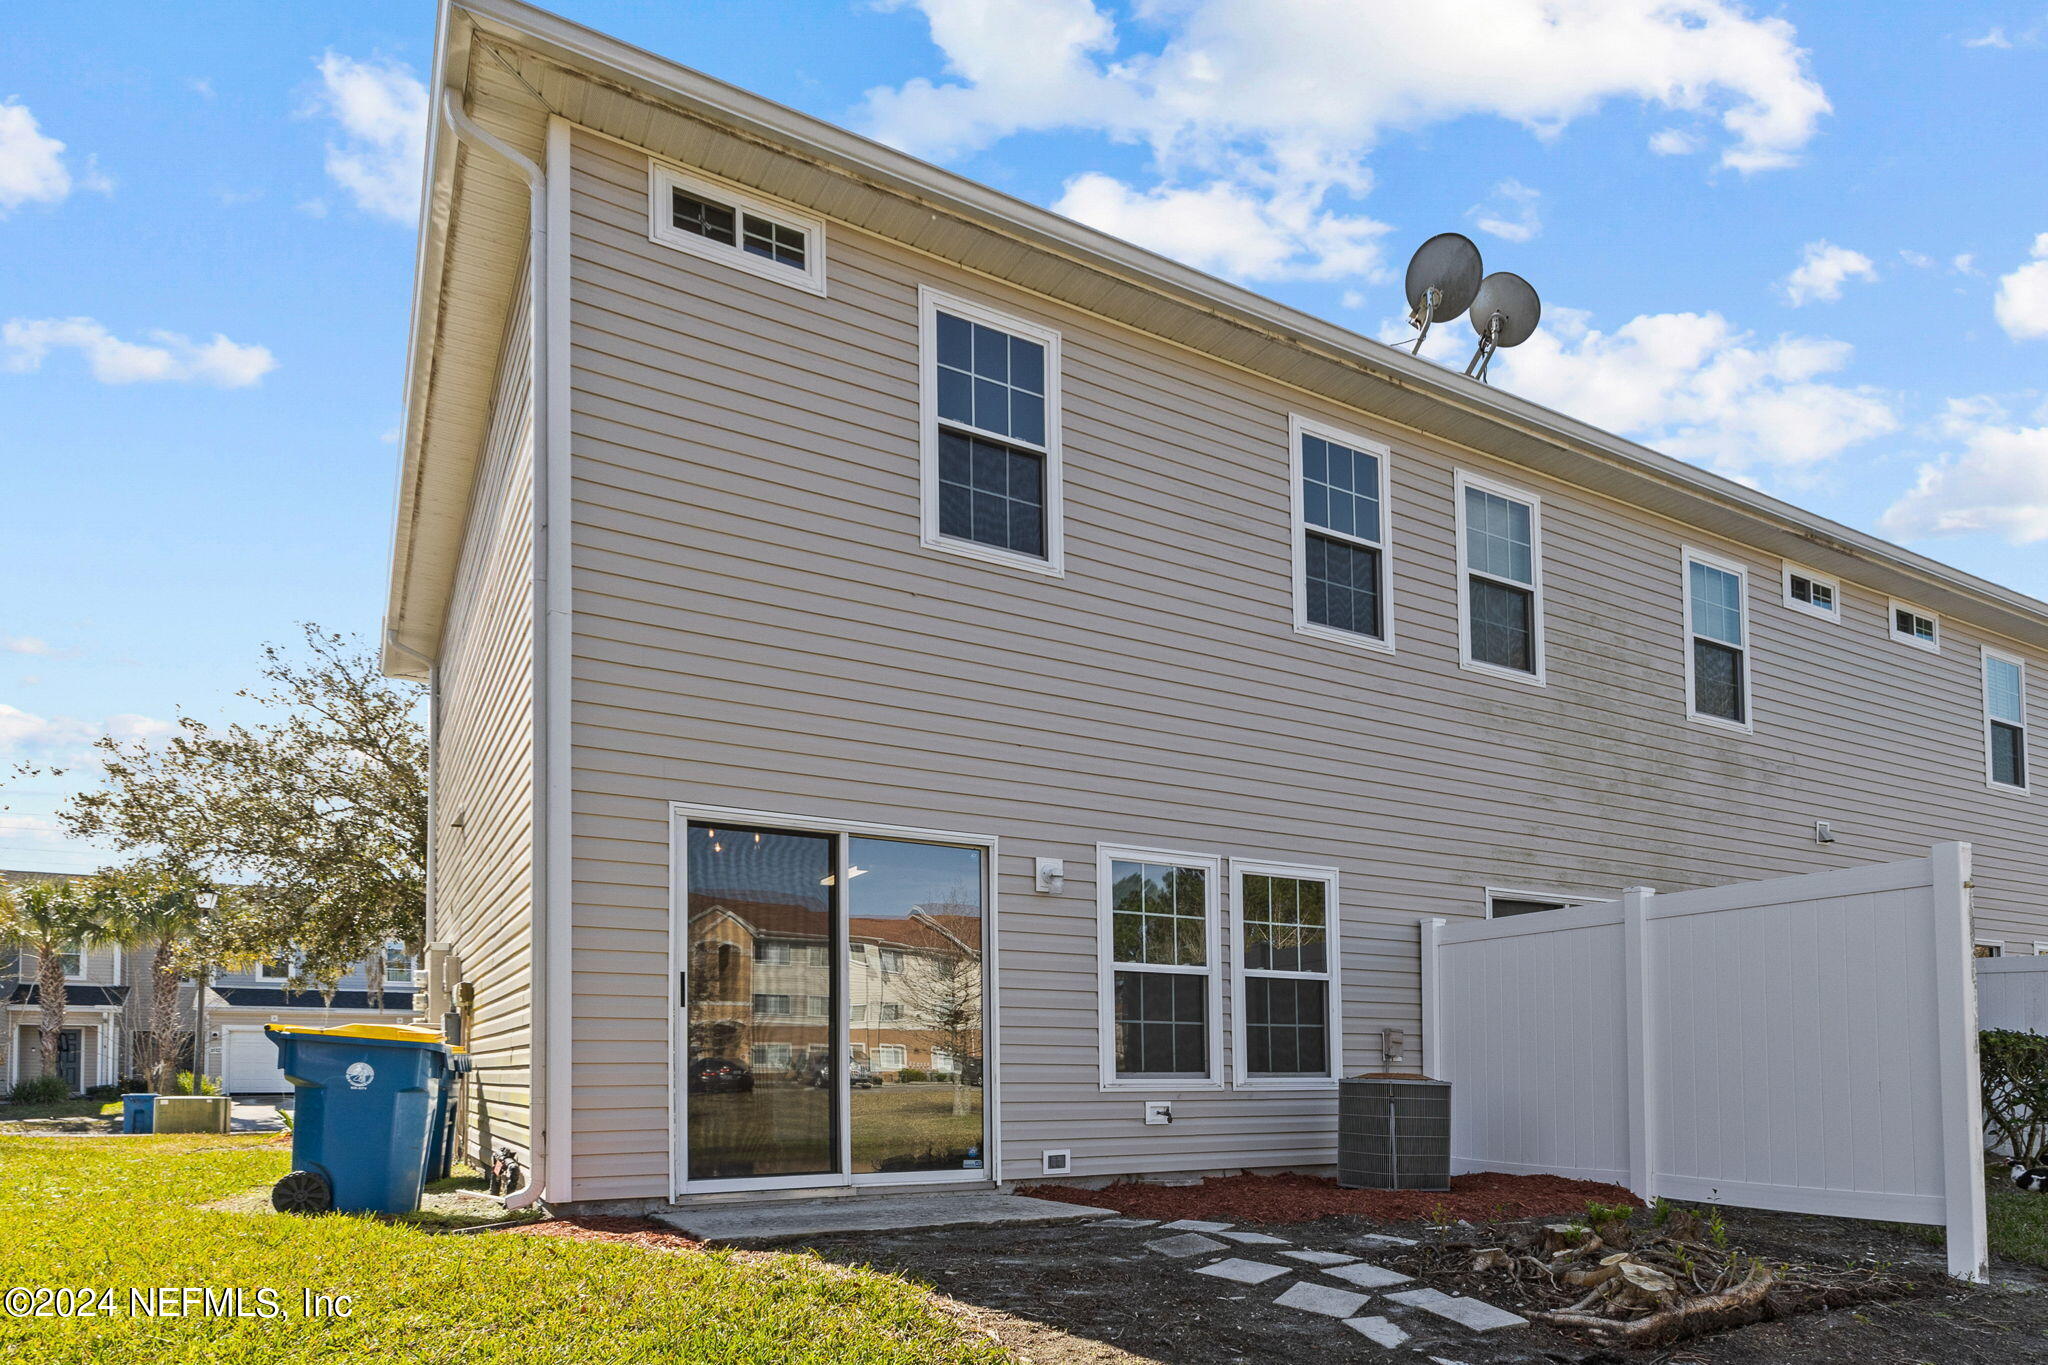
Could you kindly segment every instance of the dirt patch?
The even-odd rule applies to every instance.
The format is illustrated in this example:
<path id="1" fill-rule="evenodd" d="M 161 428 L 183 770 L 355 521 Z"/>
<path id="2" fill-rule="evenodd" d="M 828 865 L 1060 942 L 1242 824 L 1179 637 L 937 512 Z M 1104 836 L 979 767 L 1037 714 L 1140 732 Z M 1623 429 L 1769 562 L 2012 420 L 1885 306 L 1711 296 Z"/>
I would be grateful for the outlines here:
<path id="1" fill-rule="evenodd" d="M 701 1250 L 701 1242 L 650 1220 L 624 1216 L 590 1216 L 552 1218 L 523 1224 L 507 1230 L 512 1234 L 558 1237 L 581 1241 L 621 1243 L 647 1250 L 667 1252 Z"/>
<path id="2" fill-rule="evenodd" d="M 1633 1195 L 1619 1186 L 1547 1176 L 1480 1173 L 1452 1178 L 1450 1192 L 1387 1191 L 1340 1188 L 1332 1179 L 1290 1174 L 1228 1176 L 1177 1187 L 1128 1181 L 1094 1190 L 1052 1185 L 1029 1187 L 1020 1191 L 1031 1196 L 1112 1209 L 1125 1216 L 1169 1221 L 1186 1218 L 1251 1223 L 1294 1223 L 1335 1216 L 1351 1216 L 1383 1221 L 1478 1222 L 1578 1214 L 1591 1203 L 1641 1207 Z"/>

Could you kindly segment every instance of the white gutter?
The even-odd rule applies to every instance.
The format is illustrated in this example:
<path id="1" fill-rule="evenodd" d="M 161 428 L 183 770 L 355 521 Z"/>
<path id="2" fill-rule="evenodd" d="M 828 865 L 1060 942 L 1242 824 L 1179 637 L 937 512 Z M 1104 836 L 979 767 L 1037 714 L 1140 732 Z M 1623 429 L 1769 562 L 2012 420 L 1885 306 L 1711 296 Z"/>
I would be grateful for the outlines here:
<path id="1" fill-rule="evenodd" d="M 571 603 L 569 584 L 567 404 L 557 402 L 559 384 L 567 382 L 567 175 L 554 176 L 473 121 L 463 109 L 458 90 L 444 87 L 440 113 L 457 140 L 493 153 L 511 166 L 529 187 L 530 379 L 535 496 L 535 624 L 534 717 L 537 733 L 534 768 L 540 806 L 533 869 L 529 988 L 529 1158 L 525 1184 L 501 1198 L 506 1208 L 525 1208 L 547 1195 L 560 1202 L 569 1193 L 569 1087 L 552 1083 L 569 1068 L 568 970 L 570 946 L 569 781 L 567 709 Z M 549 168 L 567 170 L 568 124 L 551 118 L 548 135 Z"/>

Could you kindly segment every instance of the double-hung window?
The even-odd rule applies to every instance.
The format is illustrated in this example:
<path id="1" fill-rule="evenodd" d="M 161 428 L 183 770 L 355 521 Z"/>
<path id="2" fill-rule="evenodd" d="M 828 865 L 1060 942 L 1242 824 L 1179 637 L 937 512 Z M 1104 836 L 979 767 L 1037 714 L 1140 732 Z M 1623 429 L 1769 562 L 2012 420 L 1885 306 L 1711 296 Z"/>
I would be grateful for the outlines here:
<path id="1" fill-rule="evenodd" d="M 386 943 L 384 953 L 384 979 L 387 985 L 411 986 L 414 978 L 414 963 L 405 945 L 401 942 Z"/>
<path id="2" fill-rule="evenodd" d="M 923 354 L 923 481 L 922 538 L 924 545 L 1047 574 L 1063 573 L 1058 333 L 928 289 L 921 291 Z"/>
<path id="3" fill-rule="evenodd" d="M 1987 779 L 1992 786 L 2027 791 L 2029 783 L 2028 770 L 2026 708 L 2026 670 L 2023 660 L 1985 648 L 1983 658 L 1987 748 Z"/>
<path id="4" fill-rule="evenodd" d="M 1193 1089 L 1221 1087 L 1218 1065 L 1218 860 L 1209 856 L 1106 847 L 1099 850 L 1097 871 L 1102 950 L 1102 1084 L 1107 1088 Z"/>
<path id="5" fill-rule="evenodd" d="M 1940 631 L 1939 618 L 1934 614 L 1893 599 L 1890 604 L 1890 635 L 1893 640 L 1933 652 L 1940 652 Z"/>
<path id="6" fill-rule="evenodd" d="M 1741 565 L 1687 548 L 1683 553 L 1685 580 L 1684 602 L 1687 625 L 1688 716 L 1693 720 L 1751 729 L 1751 676 L 1747 623 L 1747 574 Z"/>
<path id="7" fill-rule="evenodd" d="M 825 291 L 823 221 L 794 209 L 759 199 L 732 185 L 656 162 L 650 164 L 650 238 L 655 242 L 822 295 Z"/>
<path id="8" fill-rule="evenodd" d="M 1837 580 L 1788 562 L 1783 565 L 1783 599 L 1786 606 L 1794 610 L 1839 624 L 1841 620 L 1841 588 Z"/>
<path id="9" fill-rule="evenodd" d="M 1341 1013 L 1337 980 L 1338 956 L 1337 873 L 1333 870 L 1231 860 L 1234 962 L 1234 1084 L 1247 1088 L 1333 1085 L 1341 1064 Z"/>
<path id="10" fill-rule="evenodd" d="M 1296 416 L 1291 419 L 1293 494 L 1296 527 L 1294 575 L 1295 623 L 1299 631 L 1370 648 L 1392 649 L 1394 636 L 1388 592 L 1389 495 L 1388 448 Z"/>
<path id="11" fill-rule="evenodd" d="M 1542 684 L 1544 677 L 1542 634 L 1540 502 L 1535 496 L 1461 472 L 1457 476 L 1457 513 L 1463 586 L 1460 606 L 1462 662 L 1469 667 Z"/>

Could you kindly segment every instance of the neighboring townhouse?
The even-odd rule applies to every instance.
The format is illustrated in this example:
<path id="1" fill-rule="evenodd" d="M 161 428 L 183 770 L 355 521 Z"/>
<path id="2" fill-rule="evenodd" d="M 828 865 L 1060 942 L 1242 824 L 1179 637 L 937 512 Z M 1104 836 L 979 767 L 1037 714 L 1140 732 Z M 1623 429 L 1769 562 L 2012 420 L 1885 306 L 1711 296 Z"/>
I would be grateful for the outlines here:
<path id="1" fill-rule="evenodd" d="M 435 721 L 427 1013 L 458 1009 L 477 1068 L 465 1098 L 474 1147 L 521 1153 L 535 1193 L 557 1204 L 644 1203 L 762 1191 L 943 1187 L 1025 1179 L 1328 1166 L 1340 1074 L 1423 1068 L 1417 923 L 1887 861 L 1957 838 L 1975 844 L 1975 922 L 1988 952 L 2048 941 L 2048 801 L 2029 771 L 2048 655 L 2048 606 L 1192 270 L 512 0 L 443 6 L 384 661 L 393 674 L 431 680 Z M 955 1085 L 854 1087 L 852 1062 L 898 1046 L 965 1056 Z M 913 1017 L 884 1020 L 883 957 L 940 944 Z"/>
<path id="2" fill-rule="evenodd" d="M 57 1050 L 58 1073 L 77 1091 L 120 1081 L 133 1055 L 134 1017 L 129 1006 L 129 953 L 117 944 L 103 944 L 65 955 L 66 1015 Z M 42 1030 L 38 956 L 32 948 L 18 944 L 0 945 L 0 999 L 5 999 L 6 1044 L 0 1059 L 0 1095 L 7 1093 L 18 1080 L 42 1075 L 41 1048 Z M 31 881 L 61 879 L 63 874 L 28 870 L 0 869 L 0 881 L 19 887 Z"/>
<path id="3" fill-rule="evenodd" d="M 381 983 L 373 983 L 370 963 L 358 964 L 329 988 L 323 989 L 297 976 L 291 963 L 270 962 L 245 965 L 209 978 L 205 1005 L 206 1073 L 220 1080 L 223 1089 L 233 1094 L 282 1094 L 293 1088 L 279 1067 L 277 1049 L 263 1031 L 271 1023 L 324 1027 L 353 1023 L 405 1023 L 413 1016 L 414 964 L 402 944 L 387 945 Z M 191 1026 L 190 985 L 185 988 L 187 1025 Z"/>

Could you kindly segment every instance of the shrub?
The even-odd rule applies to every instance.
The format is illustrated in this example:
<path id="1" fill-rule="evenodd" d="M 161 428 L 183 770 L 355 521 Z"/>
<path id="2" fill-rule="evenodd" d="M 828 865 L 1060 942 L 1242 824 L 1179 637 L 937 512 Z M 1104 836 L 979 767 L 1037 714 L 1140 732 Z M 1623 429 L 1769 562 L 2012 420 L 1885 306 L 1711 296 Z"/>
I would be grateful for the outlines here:
<path id="1" fill-rule="evenodd" d="M 205 1076 L 196 1076 L 192 1071 L 180 1071 L 175 1080 L 172 1093 L 179 1095 L 218 1095 L 222 1093 L 219 1081 L 214 1078 Z"/>
<path id="2" fill-rule="evenodd" d="M 928 1079 L 926 1072 L 918 1068 L 906 1067 L 899 1070 L 897 1074 L 899 1082 L 920 1082 Z"/>
<path id="3" fill-rule="evenodd" d="M 2014 1159 L 2032 1166 L 2040 1161 L 2044 1144 L 2048 1142 L 2048 1037 L 2014 1030 L 1987 1030 L 1980 1032 L 1980 1062 L 1984 1117 L 1987 1129 L 2001 1141 Z"/>
<path id="4" fill-rule="evenodd" d="M 70 1098 L 72 1093 L 69 1083 L 63 1077 L 54 1075 L 42 1075 L 18 1081 L 9 1096 L 12 1103 L 26 1105 L 42 1105 L 59 1103 Z"/>
<path id="5" fill-rule="evenodd" d="M 121 1086 L 114 1084 L 101 1084 L 88 1088 L 84 1093 L 84 1098 L 102 1102 L 118 1099 L 124 1093 Z"/>

